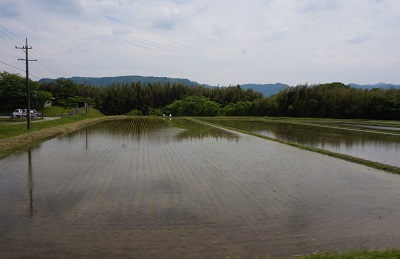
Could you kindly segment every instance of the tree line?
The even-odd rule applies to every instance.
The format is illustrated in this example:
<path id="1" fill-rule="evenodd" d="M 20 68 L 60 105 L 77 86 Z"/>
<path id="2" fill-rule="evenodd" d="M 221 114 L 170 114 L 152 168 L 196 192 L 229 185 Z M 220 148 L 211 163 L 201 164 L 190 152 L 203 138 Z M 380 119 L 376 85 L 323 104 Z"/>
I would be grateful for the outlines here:
<path id="1" fill-rule="evenodd" d="M 131 114 L 136 115 L 153 115 L 172 114 L 178 116 L 271 116 L 294 117 L 341 118 L 381 119 L 396 120 L 400 119 L 400 89 L 360 89 L 336 82 L 327 84 L 307 85 L 299 85 L 295 87 L 289 87 L 270 97 L 265 97 L 260 93 L 250 89 L 244 90 L 240 86 L 220 87 L 188 86 L 178 82 L 157 82 L 143 83 L 139 82 L 111 84 L 105 87 L 99 87 L 75 83 L 69 80 L 58 79 L 50 82 L 41 83 L 30 81 L 32 100 L 52 100 L 54 106 L 74 106 L 78 102 L 86 102 L 107 115 Z M 25 87 L 25 79 L 18 75 L 4 72 L 0 74 L 0 105 L 2 109 L 8 106 L 15 106 L 18 102 L 23 103 L 26 98 Z"/>
<path id="2" fill-rule="evenodd" d="M 268 110 L 267 115 L 272 116 L 304 117 L 325 118 L 334 118 L 338 119 L 343 118 L 378 119 L 396 120 L 400 119 L 400 89 L 393 88 L 387 89 L 378 88 L 369 90 L 351 87 L 342 83 L 336 82 L 335 83 L 312 85 L 299 85 L 295 87 L 287 88 L 281 91 L 267 100 L 268 104 Z"/>

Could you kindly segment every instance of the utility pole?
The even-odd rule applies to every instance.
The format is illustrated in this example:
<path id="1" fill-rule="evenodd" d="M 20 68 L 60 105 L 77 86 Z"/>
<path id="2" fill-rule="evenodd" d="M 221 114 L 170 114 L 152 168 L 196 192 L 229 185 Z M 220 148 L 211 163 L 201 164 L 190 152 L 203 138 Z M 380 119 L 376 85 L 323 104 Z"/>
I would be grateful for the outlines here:
<path id="1" fill-rule="evenodd" d="M 87 90 L 88 86 L 88 85 L 86 81 L 84 81 L 84 84 L 80 84 L 86 88 L 84 88 L 85 96 L 85 105 L 86 117 L 88 117 L 88 88 Z"/>
<path id="2" fill-rule="evenodd" d="M 88 115 L 88 102 L 87 98 L 88 94 L 87 88 L 88 86 L 86 80 L 85 83 L 85 102 L 86 116 L 87 119 Z"/>
<path id="3" fill-rule="evenodd" d="M 32 47 L 28 47 L 27 38 L 26 39 L 26 45 L 22 47 L 19 47 L 15 46 L 16 49 L 21 49 L 25 50 L 26 58 L 24 59 L 17 59 L 20 60 L 25 60 L 26 62 L 26 85 L 27 103 L 27 130 L 30 130 L 31 125 L 30 121 L 31 117 L 30 108 L 30 98 L 29 79 L 29 64 L 28 66 L 29 61 L 38 61 L 36 60 L 29 60 L 28 55 L 28 49 L 32 49 Z"/>

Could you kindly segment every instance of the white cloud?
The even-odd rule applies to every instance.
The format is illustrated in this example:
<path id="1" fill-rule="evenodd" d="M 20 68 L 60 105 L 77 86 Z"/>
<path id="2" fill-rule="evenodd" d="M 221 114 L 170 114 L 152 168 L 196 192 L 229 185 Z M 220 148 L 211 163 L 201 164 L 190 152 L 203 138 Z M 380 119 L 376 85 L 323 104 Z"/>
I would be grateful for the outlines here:
<path id="1" fill-rule="evenodd" d="M 224 85 L 250 82 L 261 83 L 282 82 L 290 84 L 337 81 L 363 83 L 366 78 L 359 75 L 377 69 L 368 79 L 380 82 L 400 80 L 391 65 L 399 60 L 400 48 L 398 26 L 400 22 L 400 2 L 396 0 L 301 0 L 251 0 L 247 1 L 231 0 L 55 0 L 23 0 L 11 1 L 3 0 L 0 4 L 0 24 L 7 24 L 8 29 L 17 31 L 22 38 L 28 37 L 31 44 L 42 52 L 48 54 L 47 58 L 56 63 L 71 75 L 112 76 L 126 73 L 161 76 L 176 76 L 184 77 L 203 83 Z M 38 71 L 46 78 L 46 71 Z"/>

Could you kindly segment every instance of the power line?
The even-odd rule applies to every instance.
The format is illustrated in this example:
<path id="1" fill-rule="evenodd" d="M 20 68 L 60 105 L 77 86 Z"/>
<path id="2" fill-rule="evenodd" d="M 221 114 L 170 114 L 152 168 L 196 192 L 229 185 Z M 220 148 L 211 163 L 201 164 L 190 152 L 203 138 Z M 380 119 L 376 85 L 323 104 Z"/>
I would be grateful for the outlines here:
<path id="1" fill-rule="evenodd" d="M 24 41 L 19 38 L 13 33 L 1 25 L 0 26 L 2 28 L 10 34 L 14 36 L 15 40 L 16 38 L 18 42 L 19 41 L 23 43 L 23 42 Z M 12 39 L 8 34 L 7 36 Z"/>
<path id="2" fill-rule="evenodd" d="M 61 69 L 59 68 L 42 54 L 38 51 L 39 50 L 34 49 L 32 50 L 39 55 L 41 60 L 43 61 L 39 62 L 38 62 L 42 67 L 49 71 L 57 77 L 65 76 L 67 77 L 71 77 Z M 0 30 L 0 33 L 8 37 L 9 39 L 6 38 L 4 37 L 0 37 L 0 43 L 2 43 L 7 46 L 10 47 L 14 48 L 14 46 L 14 42 L 24 42 L 18 36 L 6 28 L 2 25 L 0 25 L 0 26 L 4 31 L 4 32 Z M 36 55 L 32 55 L 32 52 L 30 55 L 31 55 L 34 59 Z M 13 45 L 9 45 L 8 43 L 9 43 L 13 44 Z M 10 39 L 13 41 L 13 42 L 9 40 Z M 1 42 L 4 41 L 6 42 Z"/>
<path id="3" fill-rule="evenodd" d="M 49 66 L 50 64 L 51 69 L 50 69 L 46 66 L 47 69 L 51 70 L 57 74 L 61 74 L 67 76 L 65 77 L 70 77 L 70 75 L 69 75 L 60 69 L 49 60 L 37 50 L 35 49 L 32 50 L 37 53 L 40 57 L 48 63 Z"/>
<path id="4" fill-rule="evenodd" d="M 1 43 L 7 46 L 8 47 L 13 48 L 13 43 L 9 43 L 11 42 L 4 39 L 5 38 L 0 37 L 0 41 L 1 39 L 0 43 Z M 4 42 L 5 41 L 7 42 Z"/>
<path id="5" fill-rule="evenodd" d="M 6 53 L 0 50 L 0 53 L 6 56 L 12 57 L 13 58 L 17 58 L 17 57 L 12 55 L 8 53 Z"/>
<path id="6" fill-rule="evenodd" d="M 22 71 L 25 72 L 25 70 L 19 68 L 4 62 L 0 61 L 0 63 L 7 65 L 14 68 Z"/>

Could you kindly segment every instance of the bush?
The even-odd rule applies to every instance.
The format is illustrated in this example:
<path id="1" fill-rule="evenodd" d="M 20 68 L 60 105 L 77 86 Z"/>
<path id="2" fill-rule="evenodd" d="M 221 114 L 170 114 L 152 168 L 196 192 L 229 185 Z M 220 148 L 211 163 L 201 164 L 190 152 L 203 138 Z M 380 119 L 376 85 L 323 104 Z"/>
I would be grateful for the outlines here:
<path id="1" fill-rule="evenodd" d="M 126 115 L 133 116 L 142 116 L 142 112 L 139 110 L 134 109 L 134 110 L 131 111 L 126 114 Z"/>

